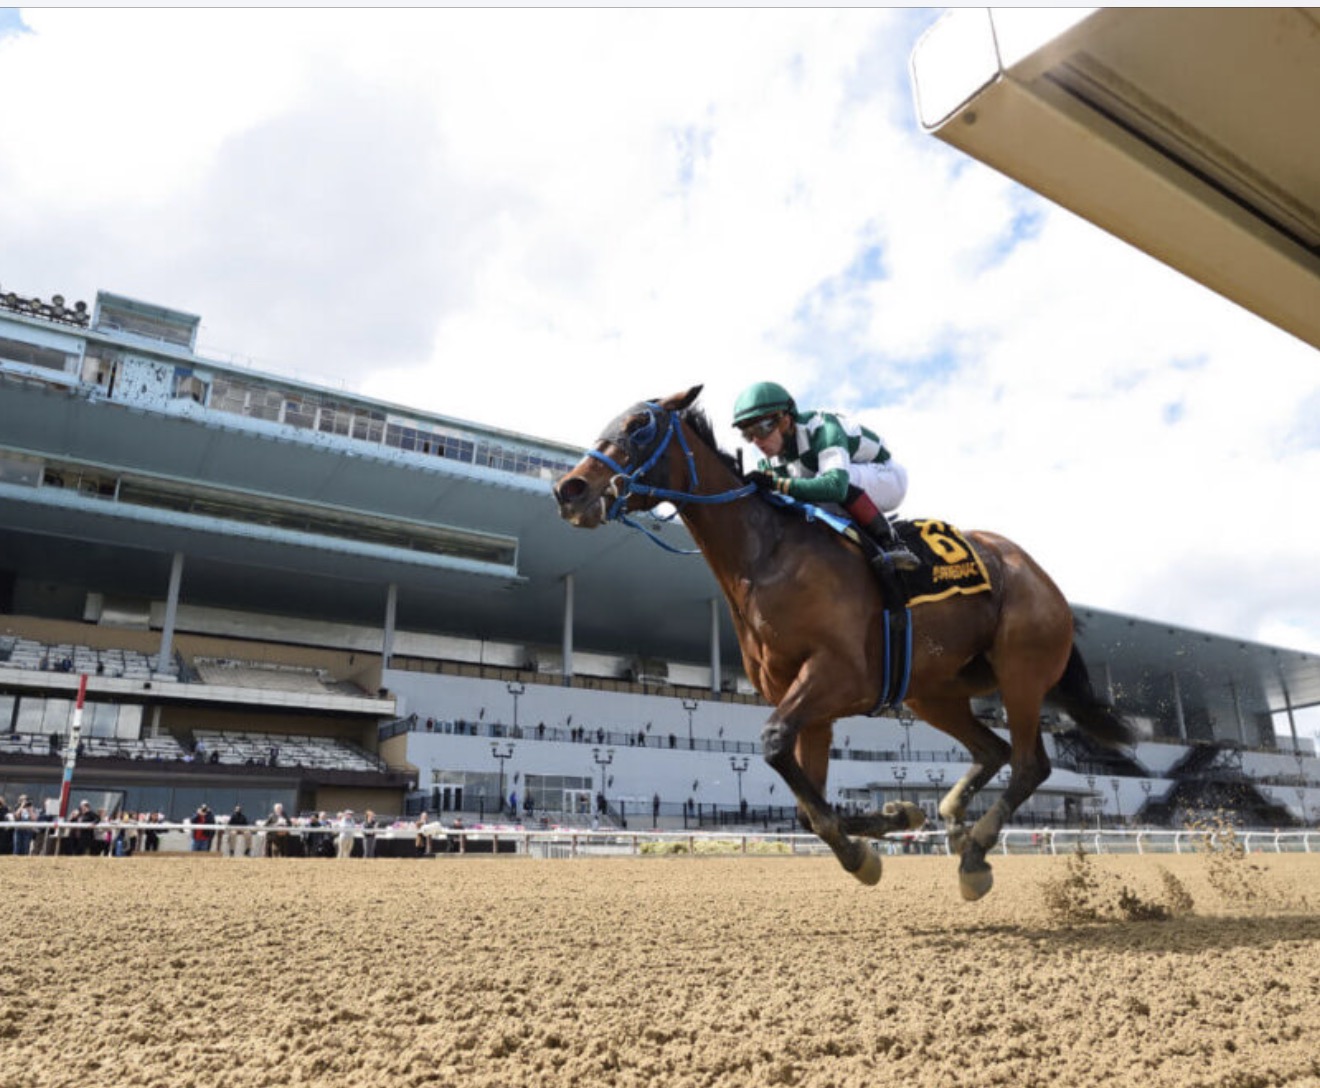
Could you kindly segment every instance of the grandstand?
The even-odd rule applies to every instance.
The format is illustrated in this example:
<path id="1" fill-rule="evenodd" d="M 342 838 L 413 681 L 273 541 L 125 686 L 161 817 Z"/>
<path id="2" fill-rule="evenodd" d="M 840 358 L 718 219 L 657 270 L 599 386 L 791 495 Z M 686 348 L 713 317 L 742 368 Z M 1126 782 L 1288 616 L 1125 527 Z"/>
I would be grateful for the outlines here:
<path id="1" fill-rule="evenodd" d="M 516 794 L 519 820 L 675 825 L 791 822 L 790 798 L 758 755 L 765 709 L 740 670 L 737 643 L 713 578 L 701 561 L 665 553 L 621 529 L 579 534 L 558 520 L 548 485 L 579 453 L 556 443 L 255 372 L 196 353 L 197 316 L 101 291 L 91 312 L 0 294 L 0 601 L 0 793 L 56 797 L 75 695 L 85 674 L 87 699 L 75 785 L 126 808 L 183 817 L 205 799 L 217 812 L 241 802 L 248 812 L 353 809 L 489 820 Z M 1062 717 L 1044 722 L 1055 772 L 1022 817 L 1051 827 L 1171 820 L 1232 792 L 1255 822 L 1314 822 L 1320 814 L 1320 767 L 1310 741 L 1297 735 L 1292 712 L 1320 703 L 1320 661 L 1314 655 L 1213 636 L 1079 606 L 1082 648 L 1099 687 L 1139 724 L 1143 739 L 1132 759 L 1091 750 Z M 933 815 L 936 799 L 967 769 L 966 756 L 948 737 L 905 714 L 837 723 L 829 798 L 842 806 L 913 799 Z M 657 530 L 681 547 L 691 543 L 679 523 Z M 988 700 L 980 710 L 993 725 L 1000 707 Z"/>

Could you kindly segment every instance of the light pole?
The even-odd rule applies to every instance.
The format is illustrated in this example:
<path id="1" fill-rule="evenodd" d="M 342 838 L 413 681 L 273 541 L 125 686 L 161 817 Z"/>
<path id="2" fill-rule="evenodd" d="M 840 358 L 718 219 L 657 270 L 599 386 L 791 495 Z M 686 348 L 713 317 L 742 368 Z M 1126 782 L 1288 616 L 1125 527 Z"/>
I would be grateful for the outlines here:
<path id="1" fill-rule="evenodd" d="M 908 774 L 908 770 L 906 766 L 902 765 L 892 765 L 891 770 L 893 776 L 898 783 L 900 794 L 900 802 L 905 801 L 904 790 L 903 784 Z"/>
<path id="2" fill-rule="evenodd" d="M 503 813 L 505 806 L 504 781 L 504 763 L 513 756 L 515 745 L 510 741 L 504 745 L 504 749 L 497 743 L 492 743 L 491 747 L 492 755 L 498 762 L 499 772 L 499 792 L 498 811 Z"/>
<path id="3" fill-rule="evenodd" d="M 945 771 L 942 767 L 938 769 L 926 769 L 926 776 L 934 788 L 936 793 L 935 804 L 937 811 L 940 798 L 939 796 L 945 776 Z"/>
<path id="4" fill-rule="evenodd" d="M 1096 776 L 1092 774 L 1085 775 L 1093 807 L 1096 808 L 1096 797 L 1095 790 Z M 1100 825 L 1100 815 L 1098 811 L 1096 812 L 1097 822 L 1097 830 Z"/>
<path id="5" fill-rule="evenodd" d="M 612 764 L 614 752 L 612 748 L 606 749 L 603 755 L 600 748 L 593 748 L 593 760 L 601 769 L 601 783 L 600 796 L 604 799 L 606 790 L 606 767 Z"/>
<path id="6" fill-rule="evenodd" d="M 1122 815 L 1120 797 L 1119 793 L 1121 781 L 1118 777 L 1112 777 L 1110 780 L 1111 787 L 1115 797 L 1116 819 L 1120 827 L 1122 823 Z"/>
<path id="7" fill-rule="evenodd" d="M 1145 797 L 1145 801 L 1143 804 L 1143 812 L 1149 804 L 1150 796 L 1153 789 L 1153 783 L 1148 779 L 1142 779 L 1140 782 L 1140 787 Z M 1147 814 L 1147 820 L 1149 819 Z"/>
<path id="8" fill-rule="evenodd" d="M 742 775 L 748 770 L 749 764 L 749 757 L 743 756 L 742 758 L 731 756 L 730 761 L 731 768 L 738 777 L 738 791 L 739 807 L 741 811 L 743 801 L 742 782 Z"/>
<path id="9" fill-rule="evenodd" d="M 693 725 L 693 715 L 700 705 L 698 701 L 684 698 L 681 701 L 683 707 L 687 713 L 689 730 L 689 750 L 695 749 Z"/>
<path id="10" fill-rule="evenodd" d="M 900 724 L 905 732 L 905 741 L 902 755 L 905 760 L 911 760 L 910 734 L 913 723 L 912 719 L 905 717 L 900 717 Z"/>
<path id="11" fill-rule="evenodd" d="M 513 715 L 512 728 L 516 737 L 518 726 L 518 705 L 520 696 L 526 691 L 525 684 L 519 681 L 515 681 L 507 683 L 506 688 L 513 698 Z"/>

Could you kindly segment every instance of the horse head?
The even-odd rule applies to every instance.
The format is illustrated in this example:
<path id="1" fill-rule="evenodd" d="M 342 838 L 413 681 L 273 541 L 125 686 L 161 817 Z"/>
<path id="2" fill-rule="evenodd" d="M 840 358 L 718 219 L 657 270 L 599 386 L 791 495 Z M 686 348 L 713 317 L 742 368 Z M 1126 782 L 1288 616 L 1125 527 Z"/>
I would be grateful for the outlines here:
<path id="1" fill-rule="evenodd" d="M 577 465 L 553 484 L 553 492 L 562 518 L 579 528 L 594 528 L 626 511 L 648 510 L 665 500 L 652 492 L 665 487 L 678 470 L 671 455 L 675 446 L 686 448 L 679 432 L 679 415 L 695 402 L 703 387 L 697 384 L 686 391 L 663 398 L 638 402 L 612 420 Z"/>

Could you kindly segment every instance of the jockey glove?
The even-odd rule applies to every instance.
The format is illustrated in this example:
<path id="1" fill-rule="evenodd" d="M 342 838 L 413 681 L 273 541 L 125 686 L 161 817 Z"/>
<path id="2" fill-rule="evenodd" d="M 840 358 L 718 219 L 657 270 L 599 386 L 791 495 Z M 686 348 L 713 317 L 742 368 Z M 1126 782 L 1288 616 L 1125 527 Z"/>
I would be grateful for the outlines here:
<path id="1" fill-rule="evenodd" d="M 759 491 L 778 491 L 776 476 L 763 471 L 756 470 L 746 474 L 746 481 L 755 485 Z"/>

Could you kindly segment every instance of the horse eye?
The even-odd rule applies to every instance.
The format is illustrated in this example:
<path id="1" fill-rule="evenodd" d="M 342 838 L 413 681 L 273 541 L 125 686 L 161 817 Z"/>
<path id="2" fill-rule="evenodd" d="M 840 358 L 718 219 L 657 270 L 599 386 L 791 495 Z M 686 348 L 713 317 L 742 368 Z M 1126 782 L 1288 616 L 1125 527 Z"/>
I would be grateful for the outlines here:
<path id="1" fill-rule="evenodd" d="M 647 417 L 636 417 L 625 423 L 625 433 L 629 435 L 633 435 L 647 425 L 649 421 Z"/>

